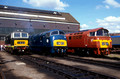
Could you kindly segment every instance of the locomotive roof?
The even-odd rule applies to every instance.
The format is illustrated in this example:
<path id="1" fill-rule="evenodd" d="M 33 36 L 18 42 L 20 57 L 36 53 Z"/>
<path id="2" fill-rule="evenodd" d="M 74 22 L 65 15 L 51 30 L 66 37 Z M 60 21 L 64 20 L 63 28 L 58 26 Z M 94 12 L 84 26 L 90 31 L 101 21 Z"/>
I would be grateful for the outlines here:
<path id="1" fill-rule="evenodd" d="M 49 33 L 55 31 L 60 31 L 64 32 L 64 31 L 57 29 L 52 29 L 54 30 L 50 30 L 42 33 L 41 34 L 45 35 L 43 34 Z"/>
<path id="2" fill-rule="evenodd" d="M 33 36 L 42 35 L 46 35 L 44 34 L 49 33 L 55 31 L 60 31 L 65 32 L 63 31 L 58 29 L 55 29 L 47 31 L 41 33 L 30 35 Z"/>
<path id="3" fill-rule="evenodd" d="M 101 27 L 99 28 L 91 29 L 78 31 L 71 33 L 66 33 L 68 34 L 81 33 L 85 33 L 92 32 L 96 31 L 100 29 L 105 29 Z M 107 29 L 106 28 L 106 30 L 107 30 Z"/>
<path id="4" fill-rule="evenodd" d="M 12 33 L 19 32 L 27 33 L 28 32 L 20 31 L 16 31 L 12 32 L 6 35 L 7 36 L 11 35 Z"/>
<path id="5" fill-rule="evenodd" d="M 88 31 L 89 30 L 80 30 L 82 31 L 78 31 L 67 33 L 66 34 L 76 33 Z"/>
<path id="6" fill-rule="evenodd" d="M 97 28 L 88 30 L 89 32 L 96 31 L 101 29 L 105 29 L 101 27 L 99 28 Z"/>
<path id="7" fill-rule="evenodd" d="M 9 33 L 12 34 L 10 33 L 20 32 L 26 33 L 28 32 L 20 31 L 16 31 Z"/>

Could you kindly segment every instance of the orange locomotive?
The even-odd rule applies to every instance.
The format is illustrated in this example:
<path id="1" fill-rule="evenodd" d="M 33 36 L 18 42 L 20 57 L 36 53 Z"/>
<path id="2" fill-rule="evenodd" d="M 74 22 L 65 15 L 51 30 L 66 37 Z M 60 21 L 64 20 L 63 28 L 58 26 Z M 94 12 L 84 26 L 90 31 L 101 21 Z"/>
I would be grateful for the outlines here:
<path id="1" fill-rule="evenodd" d="M 66 34 L 67 41 L 68 47 L 68 52 L 76 52 L 80 54 L 92 54 L 101 55 L 105 55 L 110 54 L 110 51 L 112 47 L 112 41 L 110 36 L 109 35 L 109 31 L 106 29 L 102 28 L 99 28 L 95 29 L 85 30 L 73 33 Z"/>

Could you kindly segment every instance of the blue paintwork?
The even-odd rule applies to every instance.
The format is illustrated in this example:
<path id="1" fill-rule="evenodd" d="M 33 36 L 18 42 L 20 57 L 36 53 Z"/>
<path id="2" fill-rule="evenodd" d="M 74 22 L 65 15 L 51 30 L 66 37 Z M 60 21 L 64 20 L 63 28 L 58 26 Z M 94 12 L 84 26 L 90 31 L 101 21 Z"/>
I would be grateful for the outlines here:
<path id="1" fill-rule="evenodd" d="M 47 50 L 49 52 L 53 53 L 57 52 L 54 50 L 53 41 L 56 40 L 63 39 L 61 40 L 66 40 L 66 36 L 62 35 L 51 35 L 52 32 L 56 31 L 60 31 L 64 32 L 61 30 L 55 29 L 53 30 L 47 31 L 42 33 L 31 35 L 29 38 L 29 44 L 30 50 L 35 51 L 43 51 Z M 45 35 L 48 33 L 50 33 L 50 36 L 48 37 Z M 65 50 L 62 51 L 67 52 Z M 41 37 L 41 41 L 40 39 Z M 48 42 L 47 43 L 47 41 L 48 41 Z"/>
<path id="2" fill-rule="evenodd" d="M 120 37 L 120 36 L 111 36 L 111 38 L 116 38 Z"/>
<path id="3" fill-rule="evenodd" d="M 111 44 L 114 45 L 120 45 L 120 44 Z"/>

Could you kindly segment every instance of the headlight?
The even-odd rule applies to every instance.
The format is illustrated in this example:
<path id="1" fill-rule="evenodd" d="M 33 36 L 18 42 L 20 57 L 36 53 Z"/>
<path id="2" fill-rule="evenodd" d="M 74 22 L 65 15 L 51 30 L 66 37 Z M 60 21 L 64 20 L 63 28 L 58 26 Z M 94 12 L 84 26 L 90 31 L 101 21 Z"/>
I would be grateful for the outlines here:
<path id="1" fill-rule="evenodd" d="M 53 41 L 55 39 L 54 35 L 53 37 Z"/>
<path id="2" fill-rule="evenodd" d="M 106 43 L 107 47 L 109 44 L 107 41 Z"/>
<path id="3" fill-rule="evenodd" d="M 57 42 L 57 45 L 60 45 L 60 42 Z"/>
<path id="4" fill-rule="evenodd" d="M 66 38 L 66 36 L 63 37 Z"/>
<path id="5" fill-rule="evenodd" d="M 102 45 L 105 45 L 105 42 L 102 42 Z"/>
<path id="6" fill-rule="evenodd" d="M 64 42 L 61 42 L 61 45 L 64 45 Z"/>

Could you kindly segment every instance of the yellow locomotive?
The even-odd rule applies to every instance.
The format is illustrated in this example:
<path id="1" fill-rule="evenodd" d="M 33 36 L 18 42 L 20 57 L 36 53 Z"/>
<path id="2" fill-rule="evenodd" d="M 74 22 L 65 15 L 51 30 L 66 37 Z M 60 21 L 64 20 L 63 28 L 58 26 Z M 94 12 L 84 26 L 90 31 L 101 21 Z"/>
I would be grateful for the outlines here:
<path id="1" fill-rule="evenodd" d="M 12 53 L 23 52 L 27 52 L 29 48 L 28 42 L 29 34 L 26 32 L 14 32 L 10 33 L 10 34 L 6 36 L 5 43 L 5 50 L 8 52 Z"/>

